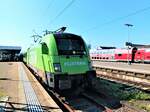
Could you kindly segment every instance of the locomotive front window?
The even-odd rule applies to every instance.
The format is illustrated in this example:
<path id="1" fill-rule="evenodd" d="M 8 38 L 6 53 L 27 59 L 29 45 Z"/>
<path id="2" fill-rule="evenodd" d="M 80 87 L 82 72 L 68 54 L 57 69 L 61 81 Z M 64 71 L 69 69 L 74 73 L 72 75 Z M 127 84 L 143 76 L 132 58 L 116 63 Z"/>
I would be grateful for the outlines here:
<path id="1" fill-rule="evenodd" d="M 75 35 L 69 34 L 56 34 L 55 37 L 57 45 L 58 51 L 59 54 L 62 55 L 82 55 L 86 54 L 85 49 L 84 43 L 82 39 L 81 38 L 81 37 Z"/>

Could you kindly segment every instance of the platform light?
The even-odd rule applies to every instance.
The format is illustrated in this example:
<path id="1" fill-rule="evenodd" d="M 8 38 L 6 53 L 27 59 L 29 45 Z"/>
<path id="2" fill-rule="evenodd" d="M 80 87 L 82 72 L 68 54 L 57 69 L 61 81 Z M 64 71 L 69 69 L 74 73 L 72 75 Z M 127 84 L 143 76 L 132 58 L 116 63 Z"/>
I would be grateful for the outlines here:
<path id="1" fill-rule="evenodd" d="M 126 42 L 130 43 L 129 38 L 130 37 L 129 32 L 129 28 L 134 26 L 131 24 L 123 24 L 128 27 L 128 41 Z M 128 64 L 131 64 L 129 60 L 129 44 L 128 47 L 128 57 L 127 55 Z"/>

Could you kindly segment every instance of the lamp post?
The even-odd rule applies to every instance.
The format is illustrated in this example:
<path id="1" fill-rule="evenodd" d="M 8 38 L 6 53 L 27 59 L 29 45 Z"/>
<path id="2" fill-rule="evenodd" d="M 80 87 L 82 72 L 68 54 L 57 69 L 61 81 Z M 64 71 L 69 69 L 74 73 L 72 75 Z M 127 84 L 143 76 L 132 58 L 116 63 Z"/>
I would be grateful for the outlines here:
<path id="1" fill-rule="evenodd" d="M 130 38 L 129 32 L 129 28 L 134 26 L 131 24 L 123 24 L 128 27 L 128 41 L 127 39 L 128 43 L 129 43 L 129 36 Z M 128 54 L 127 58 L 128 60 L 128 64 L 131 64 L 129 60 L 129 44 L 128 45 Z"/>

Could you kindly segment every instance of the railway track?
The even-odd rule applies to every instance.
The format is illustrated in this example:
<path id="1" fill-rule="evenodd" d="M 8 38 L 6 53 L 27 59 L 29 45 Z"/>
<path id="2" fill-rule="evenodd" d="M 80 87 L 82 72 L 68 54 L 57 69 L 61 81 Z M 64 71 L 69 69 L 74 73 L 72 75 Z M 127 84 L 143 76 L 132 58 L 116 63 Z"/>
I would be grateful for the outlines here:
<path id="1" fill-rule="evenodd" d="M 146 92 L 150 92 L 150 88 L 149 90 L 150 85 L 145 83 L 133 82 L 135 81 L 124 80 L 122 79 L 109 76 L 106 76 L 101 74 L 97 74 L 98 77 L 108 80 L 117 82 L 122 84 L 126 84 L 132 86 L 133 86 L 141 90 Z"/>
<path id="2" fill-rule="evenodd" d="M 112 64 L 111 66 L 111 62 L 110 65 L 105 65 L 108 64 L 110 63 L 100 63 L 98 66 L 98 64 L 94 64 L 93 68 L 96 70 L 97 76 L 108 80 L 115 81 L 121 83 L 126 84 L 137 87 L 138 88 L 146 91 L 150 91 L 150 71 L 148 71 L 149 67 L 144 65 L 142 69 L 141 67 L 143 66 L 135 66 L 133 65 L 134 66 L 126 65 L 121 65 L 116 63 L 116 65 Z M 144 68 L 145 67 L 145 70 Z"/>
<path id="3" fill-rule="evenodd" d="M 30 70 L 40 83 L 45 89 L 47 92 L 54 100 L 60 107 L 63 110 L 61 111 L 68 112 L 77 112 L 82 111 L 103 112 L 112 112 L 112 109 L 111 109 L 105 105 L 101 104 L 100 100 L 101 101 L 106 102 L 100 98 L 102 96 L 95 95 L 92 91 L 92 94 L 88 92 L 81 92 L 81 93 L 77 95 L 73 93 L 74 91 L 73 92 L 69 90 L 68 92 L 64 92 L 64 93 L 57 92 L 51 88 L 48 87 L 45 83 L 41 82 L 41 81 L 37 76 L 33 70 L 29 68 Z"/>
<path id="4" fill-rule="evenodd" d="M 93 89 L 89 91 L 89 90 L 81 92 L 81 93 L 77 95 L 72 95 L 74 94 L 70 92 L 66 92 L 69 94 L 64 94 L 66 95 L 57 92 L 51 88 L 47 87 L 47 85 L 46 85 L 38 79 L 37 75 L 34 74 L 34 75 L 45 89 L 47 92 L 54 100 L 60 107 L 64 112 L 78 112 L 82 111 L 93 112 L 126 112 L 126 110 L 130 110 L 130 112 L 140 112 L 136 109 L 134 108 L 129 106 L 124 103 L 121 102 L 118 106 L 118 107 L 113 106 L 115 105 L 109 105 L 110 103 L 114 104 L 112 102 L 114 99 L 107 98 L 107 96 L 98 92 L 93 90 Z M 36 72 L 34 72 L 30 69 L 31 72 L 34 73 Z"/>
<path id="5" fill-rule="evenodd" d="M 99 108 L 103 111 L 106 112 L 113 112 L 113 109 L 110 108 L 103 104 L 102 105 L 102 100 L 104 99 L 100 98 L 101 97 L 94 94 L 96 93 L 93 94 L 92 92 L 92 95 L 87 93 L 84 93 L 81 95 L 93 103 Z M 100 101 L 101 99 L 101 103 Z M 103 103 L 104 103 L 104 102 L 103 101 Z"/>
<path id="6" fill-rule="evenodd" d="M 96 95 L 98 96 L 96 96 L 93 92 L 92 94 L 88 92 L 83 92 L 77 95 L 74 95 L 74 93 L 68 92 L 68 94 L 62 94 L 55 91 L 50 88 L 43 84 L 43 86 L 45 86 L 45 90 L 46 89 L 48 93 L 60 107 L 63 110 L 61 111 L 68 112 L 77 112 L 81 111 L 94 112 L 113 112 L 112 109 L 111 109 L 105 105 L 103 105 L 106 103 L 104 99 L 100 98 L 101 96 Z M 103 101 L 104 104 L 102 104 Z"/>
<path id="7" fill-rule="evenodd" d="M 73 112 L 72 108 L 64 101 L 63 97 L 61 97 L 59 93 L 56 92 L 56 91 L 49 87 L 43 82 L 41 80 L 38 76 L 34 70 L 27 66 L 27 67 L 34 76 L 44 88 L 47 92 L 53 99 L 61 109 L 62 111 L 67 112 Z"/>
<path id="8" fill-rule="evenodd" d="M 102 95 L 99 95 L 95 93 L 96 92 L 89 90 L 91 91 L 83 91 L 83 92 L 79 94 L 74 96 L 75 95 L 70 95 L 69 93 L 65 95 L 64 94 L 65 99 L 64 101 L 71 107 L 73 112 L 83 111 L 84 112 L 84 111 L 89 112 L 111 112 L 114 110 L 107 105 L 109 103 L 107 99 L 106 101 L 105 98 L 102 98 Z"/>
<path id="9" fill-rule="evenodd" d="M 64 100 L 67 105 L 72 109 L 71 112 L 77 112 L 81 111 L 86 112 L 145 112 L 144 110 L 140 110 L 134 107 L 123 101 L 122 102 L 118 102 L 114 101 L 115 100 L 107 97 L 107 96 L 96 91 L 90 90 L 91 91 L 86 91 L 82 93 L 77 96 L 74 96 L 66 97 L 65 100 Z M 114 102 L 114 105 L 113 105 L 112 101 Z M 119 103 L 117 104 L 115 104 L 115 103 Z M 110 105 L 111 103 L 112 105 Z"/>

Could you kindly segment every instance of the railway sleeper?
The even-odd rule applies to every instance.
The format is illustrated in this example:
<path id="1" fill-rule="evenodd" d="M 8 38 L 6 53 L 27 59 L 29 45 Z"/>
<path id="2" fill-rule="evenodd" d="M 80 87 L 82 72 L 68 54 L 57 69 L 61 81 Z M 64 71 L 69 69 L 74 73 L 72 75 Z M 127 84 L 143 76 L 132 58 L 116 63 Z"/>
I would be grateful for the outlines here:
<path id="1" fill-rule="evenodd" d="M 141 78 L 145 79 L 143 78 L 150 79 L 150 74 L 144 73 L 133 72 L 131 71 L 119 70 L 107 68 L 95 67 L 93 67 L 95 70 L 103 72 L 104 74 L 109 73 L 113 74 L 111 75 L 115 74 L 113 75 L 117 74 L 121 75 L 134 76 L 140 78 Z"/>
<path id="2" fill-rule="evenodd" d="M 119 74 L 121 75 L 125 75 L 127 73 L 123 71 L 120 71 Z"/>
<path id="3" fill-rule="evenodd" d="M 145 83 L 143 78 L 143 81 L 138 81 L 139 79 L 138 80 L 137 79 L 136 80 L 134 80 L 135 78 L 134 77 L 132 78 L 130 77 L 130 78 L 125 78 L 125 76 L 120 76 L 118 75 L 116 76 L 117 75 L 109 74 L 109 75 L 103 74 L 102 72 L 100 75 L 98 74 L 99 77 L 106 77 L 107 79 L 112 79 L 117 81 L 121 81 L 122 82 L 123 81 L 123 82 L 128 82 L 130 84 L 138 85 L 139 87 L 144 89 L 145 88 L 145 90 L 147 90 L 148 91 L 150 86 L 150 83 L 148 83 L 147 81 Z M 144 88 L 143 87 L 144 87 Z M 146 88 L 145 87 L 146 87 Z"/>
<path id="4" fill-rule="evenodd" d="M 136 75 L 132 72 L 126 72 L 126 75 L 130 76 L 134 76 Z"/>
<path id="5" fill-rule="evenodd" d="M 150 79 L 150 74 L 145 74 L 145 78 L 148 79 Z"/>
<path id="6" fill-rule="evenodd" d="M 150 86 L 146 83 L 135 82 L 133 81 L 122 79 L 115 77 L 107 76 L 103 75 L 105 76 L 102 75 L 101 77 L 102 77 L 109 80 L 117 81 L 118 82 L 122 82 L 124 84 L 130 84 L 130 85 L 138 87 L 138 88 L 142 88 L 144 85 L 144 87 L 148 87 Z M 148 88 L 145 90 L 150 90 Z"/>
<path id="7" fill-rule="evenodd" d="M 145 74 L 137 73 L 135 73 L 135 76 L 141 78 L 145 78 Z"/>
<path id="8" fill-rule="evenodd" d="M 105 68 L 101 68 L 101 71 L 105 72 L 107 70 Z"/>
<path id="9" fill-rule="evenodd" d="M 106 69 L 106 72 L 111 73 L 113 71 L 110 69 Z"/>
<path id="10" fill-rule="evenodd" d="M 112 70 L 113 75 L 114 74 L 118 74 L 119 71 L 115 70 Z"/>

